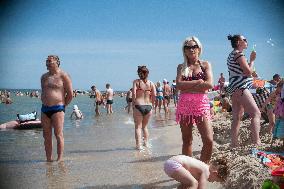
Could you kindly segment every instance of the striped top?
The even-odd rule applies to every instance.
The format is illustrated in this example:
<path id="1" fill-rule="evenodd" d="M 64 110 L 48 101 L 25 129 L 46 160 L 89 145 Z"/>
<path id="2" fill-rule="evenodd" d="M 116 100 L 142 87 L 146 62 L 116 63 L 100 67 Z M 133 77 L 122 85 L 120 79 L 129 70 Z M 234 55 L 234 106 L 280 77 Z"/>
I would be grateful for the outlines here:
<path id="1" fill-rule="evenodd" d="M 229 85 L 227 88 L 227 92 L 231 95 L 233 94 L 236 89 L 248 89 L 252 87 L 253 82 L 253 78 L 245 76 L 242 69 L 241 70 L 240 64 L 236 61 L 241 57 L 245 55 L 243 53 L 238 51 L 239 50 L 233 50 L 229 55 L 227 61 L 228 70 L 229 74 Z"/>

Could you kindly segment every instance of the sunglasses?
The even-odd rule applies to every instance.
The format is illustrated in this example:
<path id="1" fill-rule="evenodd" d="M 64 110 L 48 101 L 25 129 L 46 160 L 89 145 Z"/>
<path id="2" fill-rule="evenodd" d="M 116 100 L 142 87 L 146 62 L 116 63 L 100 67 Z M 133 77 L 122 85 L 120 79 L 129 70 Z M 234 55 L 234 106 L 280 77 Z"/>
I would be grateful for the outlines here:
<path id="1" fill-rule="evenodd" d="M 247 39 L 244 38 L 244 39 L 241 40 L 244 41 L 247 43 Z"/>
<path id="2" fill-rule="evenodd" d="M 57 62 L 49 61 L 50 60 L 46 61 L 46 64 L 55 64 Z"/>
<path id="3" fill-rule="evenodd" d="M 194 45 L 192 46 L 184 46 L 184 49 L 191 50 L 192 49 L 194 50 L 200 47 L 198 45 Z"/>

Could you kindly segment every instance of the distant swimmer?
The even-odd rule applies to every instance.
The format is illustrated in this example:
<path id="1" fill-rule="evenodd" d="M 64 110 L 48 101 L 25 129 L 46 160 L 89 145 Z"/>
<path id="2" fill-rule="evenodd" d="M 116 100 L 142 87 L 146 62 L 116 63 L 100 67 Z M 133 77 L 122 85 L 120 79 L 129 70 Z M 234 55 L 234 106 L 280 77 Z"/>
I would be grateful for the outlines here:
<path id="1" fill-rule="evenodd" d="M 73 95 L 72 83 L 69 75 L 59 68 L 60 64 L 59 56 L 54 55 L 49 55 L 46 60 L 46 65 L 48 72 L 42 75 L 41 79 L 41 83 L 42 95 L 41 94 L 42 105 L 41 112 L 42 110 L 41 118 L 43 129 L 44 142 L 46 154 L 46 158 L 48 162 L 52 162 L 52 128 L 54 128 L 54 132 L 57 142 L 57 161 L 61 161 L 63 159 L 64 145 L 64 140 L 63 131 L 65 110 L 66 106 L 71 102 Z"/>

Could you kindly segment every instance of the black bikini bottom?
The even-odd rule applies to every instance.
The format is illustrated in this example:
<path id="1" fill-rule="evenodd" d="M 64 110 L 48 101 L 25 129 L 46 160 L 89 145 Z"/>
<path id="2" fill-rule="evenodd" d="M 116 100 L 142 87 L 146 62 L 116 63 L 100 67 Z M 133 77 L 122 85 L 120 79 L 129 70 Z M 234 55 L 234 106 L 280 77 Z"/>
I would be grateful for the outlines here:
<path id="1" fill-rule="evenodd" d="M 135 108 L 140 111 L 140 113 L 144 116 L 148 114 L 152 109 L 152 106 L 150 105 L 135 105 Z"/>

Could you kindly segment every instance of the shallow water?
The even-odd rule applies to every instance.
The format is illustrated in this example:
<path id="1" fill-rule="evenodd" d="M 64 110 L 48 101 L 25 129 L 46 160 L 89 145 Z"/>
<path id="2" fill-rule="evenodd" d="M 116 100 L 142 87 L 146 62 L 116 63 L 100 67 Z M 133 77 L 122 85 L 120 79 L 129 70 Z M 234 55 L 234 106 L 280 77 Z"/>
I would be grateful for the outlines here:
<path id="1" fill-rule="evenodd" d="M 163 171 L 163 162 L 170 157 L 180 153 L 181 141 L 179 127 L 175 124 L 174 117 L 174 109 L 166 120 L 163 114 L 153 115 L 149 127 L 151 148 L 145 148 L 140 152 L 134 149 L 135 145 L 134 132 L 134 125 L 132 117 L 124 111 L 125 99 L 120 97 L 114 98 L 114 114 L 110 115 L 106 115 L 106 110 L 101 108 L 102 116 L 96 117 L 93 104 L 94 100 L 86 96 L 79 96 L 72 101 L 71 105 L 67 107 L 65 116 L 64 133 L 65 142 L 64 161 L 59 163 L 55 162 L 49 163 L 45 162 L 45 154 L 42 133 L 42 129 L 30 130 L 0 130 L 0 176 L 1 180 L 0 188 L 115 188 L 177 188 L 177 183 L 165 175 Z M 10 105 L 0 104 L 1 123 L 16 119 L 16 113 L 28 113 L 34 110 L 40 112 L 41 103 L 39 99 L 27 97 L 13 97 L 14 103 Z M 72 110 L 73 104 L 77 104 L 85 116 L 83 120 L 71 120 L 69 117 Z M 54 137 L 53 157 L 56 158 L 56 141 Z"/>

